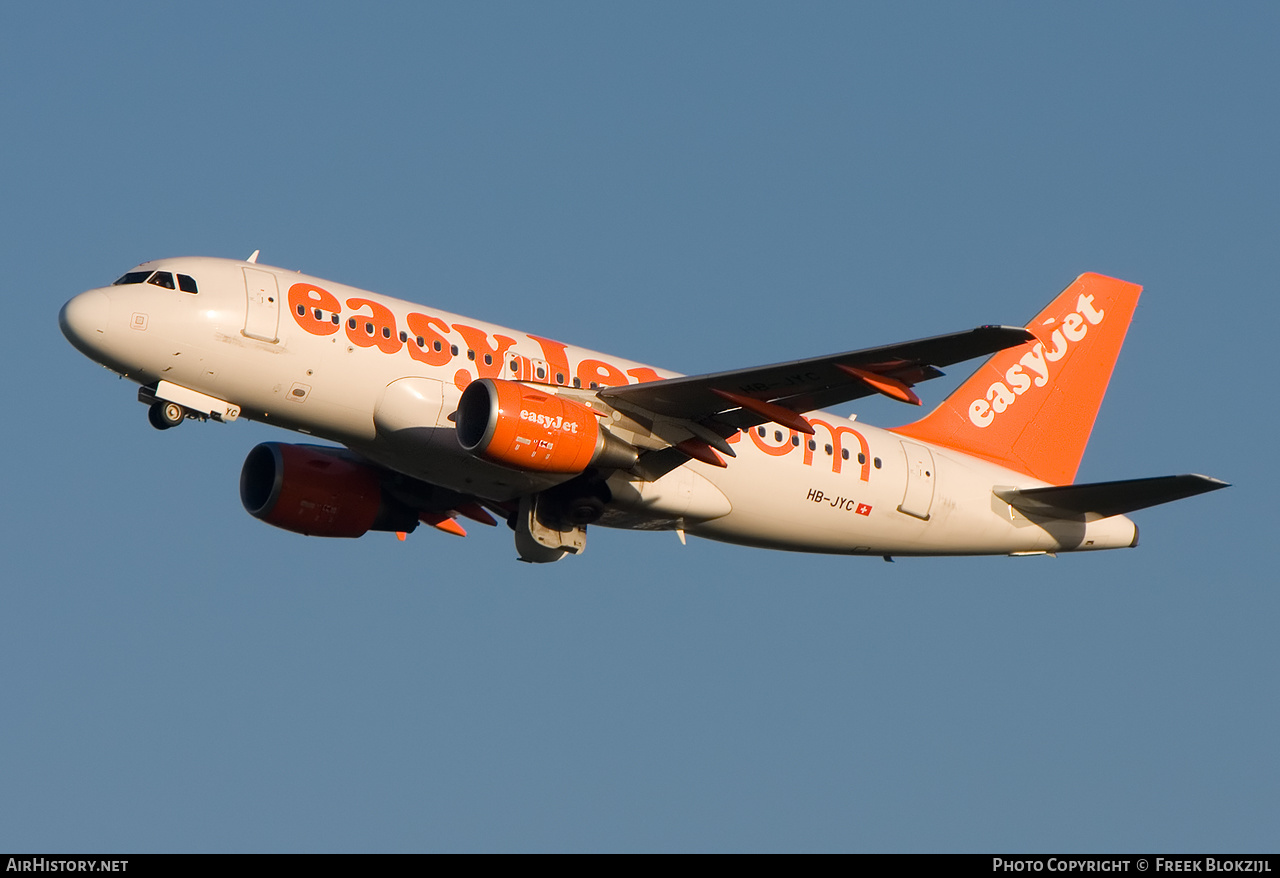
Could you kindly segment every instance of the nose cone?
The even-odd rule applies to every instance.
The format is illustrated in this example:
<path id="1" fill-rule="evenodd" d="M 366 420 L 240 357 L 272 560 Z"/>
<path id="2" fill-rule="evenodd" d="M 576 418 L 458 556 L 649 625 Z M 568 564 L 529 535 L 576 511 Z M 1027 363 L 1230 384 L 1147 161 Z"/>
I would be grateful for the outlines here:
<path id="1" fill-rule="evenodd" d="M 98 290 L 91 290 L 75 297 L 66 303 L 59 312 L 59 325 L 62 332 L 69 342 L 84 354 L 92 357 L 95 351 L 100 345 L 107 326 L 110 300 L 106 294 Z"/>

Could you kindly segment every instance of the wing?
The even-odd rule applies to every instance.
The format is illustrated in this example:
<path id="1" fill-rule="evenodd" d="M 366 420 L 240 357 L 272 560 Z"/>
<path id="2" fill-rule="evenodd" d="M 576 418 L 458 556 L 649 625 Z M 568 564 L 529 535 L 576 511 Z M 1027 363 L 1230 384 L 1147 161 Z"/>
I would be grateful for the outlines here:
<path id="1" fill-rule="evenodd" d="M 597 395 L 610 405 L 649 424 L 661 436 L 663 422 L 677 422 L 687 433 L 723 452 L 734 454 L 722 439 L 741 429 L 770 421 L 811 434 L 813 429 L 798 415 L 877 393 L 915 404 L 921 401 L 910 389 L 914 384 L 943 375 L 938 367 L 978 357 L 1033 340 L 1032 334 L 1023 328 L 984 325 L 973 330 L 885 346 L 758 367 L 602 389 Z"/>

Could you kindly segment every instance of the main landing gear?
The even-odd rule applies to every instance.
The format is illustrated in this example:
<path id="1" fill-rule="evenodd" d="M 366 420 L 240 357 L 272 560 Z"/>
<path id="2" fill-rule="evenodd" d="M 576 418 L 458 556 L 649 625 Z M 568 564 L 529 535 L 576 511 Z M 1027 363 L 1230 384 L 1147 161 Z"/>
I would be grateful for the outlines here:
<path id="1" fill-rule="evenodd" d="M 532 563 L 556 562 L 567 553 L 578 554 L 584 550 L 587 526 L 599 520 L 612 496 L 608 487 L 593 469 L 578 477 L 541 493 L 520 497 L 518 510 L 510 522 L 515 532 L 515 542 L 520 560 Z"/>
<path id="2" fill-rule="evenodd" d="M 187 415 L 186 408 L 176 403 L 162 400 L 158 400 L 151 404 L 148 410 L 148 419 L 152 426 L 159 430 L 167 430 L 181 423 Z"/>

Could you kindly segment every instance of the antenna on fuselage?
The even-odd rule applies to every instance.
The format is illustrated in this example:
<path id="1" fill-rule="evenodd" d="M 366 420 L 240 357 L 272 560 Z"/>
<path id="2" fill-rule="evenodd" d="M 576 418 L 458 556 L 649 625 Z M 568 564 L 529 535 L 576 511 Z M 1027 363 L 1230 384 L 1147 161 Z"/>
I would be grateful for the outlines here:
<path id="1" fill-rule="evenodd" d="M 256 264 L 260 251 L 261 250 L 255 249 L 252 254 L 248 257 L 247 262 Z"/>

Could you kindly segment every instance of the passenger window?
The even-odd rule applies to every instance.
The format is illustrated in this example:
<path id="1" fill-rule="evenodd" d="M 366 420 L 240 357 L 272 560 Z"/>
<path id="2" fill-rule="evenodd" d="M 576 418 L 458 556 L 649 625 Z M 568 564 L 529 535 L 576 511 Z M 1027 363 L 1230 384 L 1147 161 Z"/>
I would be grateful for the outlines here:
<path id="1" fill-rule="evenodd" d="M 112 283 L 112 285 L 119 285 L 142 284 L 150 275 L 151 271 L 136 271 L 127 273 Z"/>
<path id="2" fill-rule="evenodd" d="M 181 291 L 197 295 L 198 291 L 196 281 L 190 276 L 182 274 L 177 275 L 179 288 Z"/>
<path id="3" fill-rule="evenodd" d="M 169 272 L 156 271 L 147 282 L 171 290 L 176 289 L 172 274 Z"/>

